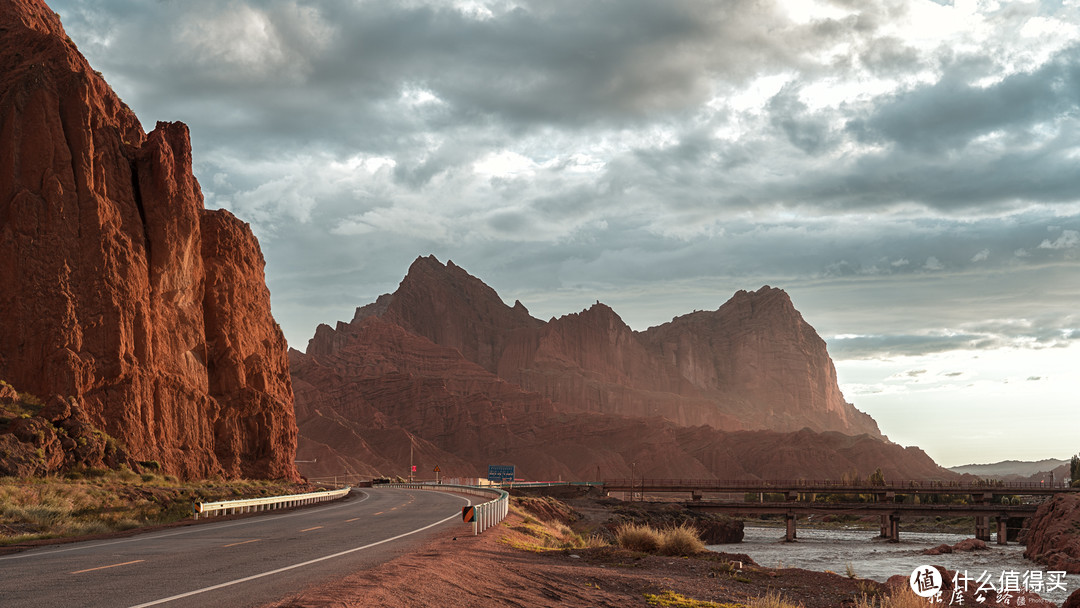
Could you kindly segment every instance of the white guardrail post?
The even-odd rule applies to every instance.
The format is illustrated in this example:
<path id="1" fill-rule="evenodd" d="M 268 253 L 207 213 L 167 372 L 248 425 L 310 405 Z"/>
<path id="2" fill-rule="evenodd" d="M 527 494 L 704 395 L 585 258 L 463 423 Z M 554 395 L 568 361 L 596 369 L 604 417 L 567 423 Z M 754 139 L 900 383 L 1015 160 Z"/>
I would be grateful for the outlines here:
<path id="1" fill-rule="evenodd" d="M 347 487 L 342 489 L 322 491 L 302 494 L 204 503 L 193 503 L 194 519 L 199 519 L 200 515 L 207 516 L 218 514 L 224 515 L 293 507 L 294 506 L 313 504 L 339 499 L 347 495 L 352 490 Z"/>
<path id="2" fill-rule="evenodd" d="M 509 505 L 509 494 L 501 489 L 489 487 L 468 486 L 449 484 L 406 483 L 402 484 L 384 484 L 388 487 L 440 491 L 460 493 L 489 497 L 495 497 L 486 502 L 475 505 L 473 528 L 474 534 L 479 534 L 501 522 L 508 515 Z"/>

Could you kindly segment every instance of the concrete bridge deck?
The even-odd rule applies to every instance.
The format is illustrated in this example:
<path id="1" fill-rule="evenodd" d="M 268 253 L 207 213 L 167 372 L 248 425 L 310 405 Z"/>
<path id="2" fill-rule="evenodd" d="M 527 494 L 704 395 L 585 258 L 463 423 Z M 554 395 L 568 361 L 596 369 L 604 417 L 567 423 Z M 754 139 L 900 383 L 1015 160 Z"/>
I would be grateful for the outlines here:
<path id="1" fill-rule="evenodd" d="M 990 541 L 990 518 L 995 517 L 997 521 L 998 544 L 1007 544 L 1010 521 L 1018 524 L 1023 519 L 1033 516 L 1039 505 L 951 504 L 944 505 L 889 503 L 856 503 L 796 502 L 791 501 L 758 503 L 750 502 L 694 501 L 685 503 L 686 508 L 704 511 L 715 511 L 738 515 L 785 514 L 787 524 L 786 541 L 796 540 L 796 521 L 799 514 L 824 514 L 879 515 L 881 519 L 880 536 L 894 542 L 899 542 L 901 516 L 935 517 L 975 517 L 975 537 L 984 541 Z"/>
<path id="2" fill-rule="evenodd" d="M 1080 488 L 1070 488 L 1061 483 L 1051 484 L 1028 482 L 986 482 L 920 481 L 910 480 L 889 482 L 884 485 L 873 485 L 865 482 L 855 483 L 830 480 L 722 480 L 700 479 L 656 479 L 627 478 L 603 480 L 604 491 L 643 492 L 657 493 L 666 492 L 688 492 L 693 494 L 714 493 L 772 493 L 795 494 L 820 493 L 843 494 L 891 494 L 1048 495 L 1077 492 Z"/>
<path id="3" fill-rule="evenodd" d="M 1064 485 L 1026 482 L 949 482 L 903 481 L 877 485 L 826 480 L 692 480 L 670 479 L 612 479 L 603 481 L 604 491 L 629 493 L 631 499 L 644 493 L 690 493 L 693 500 L 685 506 L 694 509 L 720 511 L 736 514 L 784 514 L 787 518 L 787 540 L 792 541 L 796 538 L 795 522 L 799 513 L 881 515 L 881 537 L 898 542 L 901 517 L 924 516 L 975 517 L 975 537 L 985 541 L 990 541 L 990 518 L 997 518 L 998 544 L 1006 544 L 1010 520 L 1016 522 L 1034 515 L 1038 504 L 1010 504 L 1013 500 L 1003 501 L 1001 497 L 1028 496 L 1048 497 L 1056 494 L 1078 492 L 1080 488 L 1071 488 Z M 916 496 L 963 495 L 970 496 L 969 504 L 916 504 Z M 871 496 L 871 502 L 823 502 L 801 499 L 815 494 Z M 757 494 L 760 500 L 743 502 L 702 500 L 705 494 Z M 765 502 L 765 496 L 782 494 L 786 500 Z"/>

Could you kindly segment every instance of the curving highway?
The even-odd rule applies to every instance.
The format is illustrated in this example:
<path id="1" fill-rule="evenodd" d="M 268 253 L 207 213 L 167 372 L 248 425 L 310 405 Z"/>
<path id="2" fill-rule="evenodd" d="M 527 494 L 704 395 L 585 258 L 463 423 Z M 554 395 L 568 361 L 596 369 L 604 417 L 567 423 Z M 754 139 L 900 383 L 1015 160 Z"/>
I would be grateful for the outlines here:
<path id="1" fill-rule="evenodd" d="M 431 491 L 378 488 L 353 491 L 349 497 L 324 505 L 293 511 L 171 529 L 112 540 L 90 541 L 53 546 L 0 557 L 0 605 L 4 608 L 44 608 L 97 607 L 142 608 L 151 606 L 240 608 L 257 606 L 281 599 L 306 587 L 385 562 L 420 545 L 428 535 L 443 527 L 457 525 L 472 532 L 461 523 L 461 507 L 471 503 L 467 497 Z"/>

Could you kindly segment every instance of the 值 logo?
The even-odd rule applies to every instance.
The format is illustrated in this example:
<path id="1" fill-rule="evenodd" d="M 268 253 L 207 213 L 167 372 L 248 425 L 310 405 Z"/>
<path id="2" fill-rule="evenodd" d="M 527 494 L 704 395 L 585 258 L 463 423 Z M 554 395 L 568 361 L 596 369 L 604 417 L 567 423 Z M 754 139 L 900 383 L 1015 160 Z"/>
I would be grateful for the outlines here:
<path id="1" fill-rule="evenodd" d="M 910 576 L 909 581 L 912 590 L 921 597 L 928 598 L 936 595 L 942 590 L 943 580 L 942 574 L 935 567 L 928 565 L 923 565 L 915 569 Z"/>

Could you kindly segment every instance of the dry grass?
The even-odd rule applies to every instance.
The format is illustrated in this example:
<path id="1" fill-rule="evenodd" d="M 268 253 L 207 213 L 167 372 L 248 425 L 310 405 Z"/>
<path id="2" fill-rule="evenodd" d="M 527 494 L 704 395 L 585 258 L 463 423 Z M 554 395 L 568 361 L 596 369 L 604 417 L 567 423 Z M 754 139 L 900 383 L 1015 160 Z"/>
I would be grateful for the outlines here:
<path id="1" fill-rule="evenodd" d="M 803 608 L 803 603 L 794 604 L 786 601 L 778 591 L 773 590 L 768 592 L 762 597 L 750 599 L 746 605 L 748 608 Z"/>
<path id="2" fill-rule="evenodd" d="M 644 594 L 645 599 L 650 606 L 658 606 L 676 608 L 744 608 L 740 604 L 722 604 L 705 600 L 696 600 L 682 595 L 670 590 L 666 590 L 658 594 Z"/>
<path id="3" fill-rule="evenodd" d="M 557 521 L 545 522 L 529 515 L 517 505 L 511 502 L 510 513 L 521 516 L 521 523 L 508 523 L 504 524 L 510 529 L 521 534 L 524 538 L 504 538 L 503 542 L 515 548 L 528 551 L 539 552 L 554 550 L 592 548 L 609 546 L 608 542 L 598 535 L 587 535 L 576 531 L 566 524 Z"/>
<path id="4" fill-rule="evenodd" d="M 679 526 L 664 530 L 661 534 L 660 552 L 665 555 L 682 556 L 694 555 L 705 551 L 705 545 L 700 536 L 700 532 L 691 525 L 684 523 Z"/>
<path id="5" fill-rule="evenodd" d="M 653 527 L 643 524 L 631 524 L 620 526 L 615 533 L 617 544 L 624 549 L 648 553 L 654 553 L 658 551 L 661 545 L 662 537 L 660 532 Z"/>
<path id="6" fill-rule="evenodd" d="M 50 538 L 81 536 L 114 532 L 144 526 L 171 523 L 191 516 L 193 502 L 293 493 L 298 490 L 296 484 L 253 480 L 225 482 L 221 481 L 179 482 L 173 477 L 147 473 L 140 475 L 124 468 L 118 471 L 92 469 L 71 473 L 65 478 L 0 478 L 0 545 Z"/>
<path id="7" fill-rule="evenodd" d="M 617 544 L 624 549 L 648 553 L 659 553 L 664 555 L 681 556 L 689 556 L 705 551 L 705 546 L 701 539 L 698 530 L 689 524 L 683 524 L 677 527 L 660 530 L 645 524 L 625 524 L 617 529 L 615 533 Z"/>
<path id="8" fill-rule="evenodd" d="M 902 588 L 889 596 L 876 598 L 863 596 L 856 601 L 855 608 L 926 608 L 932 605 L 927 599 L 918 596 L 910 588 Z"/>

